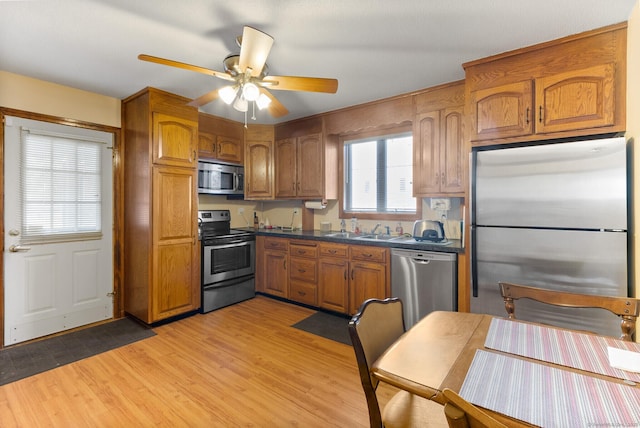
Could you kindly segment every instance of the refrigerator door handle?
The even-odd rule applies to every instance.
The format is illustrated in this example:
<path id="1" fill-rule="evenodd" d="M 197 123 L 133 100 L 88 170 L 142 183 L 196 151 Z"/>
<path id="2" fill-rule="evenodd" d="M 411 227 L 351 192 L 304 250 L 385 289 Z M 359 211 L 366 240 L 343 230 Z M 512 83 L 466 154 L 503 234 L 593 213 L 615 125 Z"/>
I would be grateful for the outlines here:
<path id="1" fill-rule="evenodd" d="M 472 297 L 478 297 L 478 285 L 477 268 L 476 245 L 476 226 L 471 226 L 470 246 L 471 250 L 470 276 L 472 285 Z"/>

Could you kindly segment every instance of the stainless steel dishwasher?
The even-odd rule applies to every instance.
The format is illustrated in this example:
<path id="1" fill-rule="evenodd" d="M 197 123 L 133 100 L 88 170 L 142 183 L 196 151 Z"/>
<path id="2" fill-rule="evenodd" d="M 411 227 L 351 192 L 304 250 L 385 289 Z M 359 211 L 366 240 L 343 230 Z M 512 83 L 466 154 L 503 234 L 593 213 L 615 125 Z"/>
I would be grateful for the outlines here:
<path id="1" fill-rule="evenodd" d="M 418 321 L 432 311 L 441 310 L 452 311 L 457 310 L 456 261 L 456 254 L 391 248 L 391 291 L 392 297 L 399 297 L 403 302 L 405 326 L 408 329 Z"/>

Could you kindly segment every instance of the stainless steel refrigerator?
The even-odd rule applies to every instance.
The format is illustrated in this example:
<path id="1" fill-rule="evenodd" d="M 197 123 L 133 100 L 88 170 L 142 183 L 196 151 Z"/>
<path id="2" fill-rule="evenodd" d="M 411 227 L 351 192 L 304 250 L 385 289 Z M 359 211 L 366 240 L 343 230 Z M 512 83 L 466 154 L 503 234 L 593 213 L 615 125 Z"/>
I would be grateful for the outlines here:
<path id="1" fill-rule="evenodd" d="M 506 312 L 498 287 L 499 280 L 545 288 L 597 295 L 629 296 L 627 235 L 628 197 L 627 150 L 624 137 L 609 138 L 474 151 L 472 155 L 472 286 L 471 311 L 505 316 Z M 516 316 L 521 319 L 616 336 L 620 335 L 620 319 L 606 311 L 593 309 L 565 309 L 526 300 L 516 302 Z"/>

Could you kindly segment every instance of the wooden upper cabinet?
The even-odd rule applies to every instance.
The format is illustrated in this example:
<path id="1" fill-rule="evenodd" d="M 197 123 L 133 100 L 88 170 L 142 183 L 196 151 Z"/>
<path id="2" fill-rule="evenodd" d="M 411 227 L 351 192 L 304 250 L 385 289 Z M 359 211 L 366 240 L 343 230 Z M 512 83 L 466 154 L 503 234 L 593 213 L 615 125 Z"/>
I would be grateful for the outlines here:
<path id="1" fill-rule="evenodd" d="M 275 198 L 288 198 L 296 196 L 296 171 L 297 167 L 296 156 L 296 138 L 286 138 L 275 142 L 275 170 L 277 173 L 275 176 Z"/>
<path id="2" fill-rule="evenodd" d="M 216 158 L 223 161 L 241 164 L 243 161 L 243 142 L 241 138 L 235 138 L 224 136 L 218 136 L 217 141 Z"/>
<path id="3" fill-rule="evenodd" d="M 454 84 L 443 86 L 420 96 L 417 102 L 418 110 L 422 112 L 417 114 L 414 122 L 413 185 L 413 192 L 415 197 L 427 197 L 443 195 L 460 195 L 464 193 L 467 161 L 463 135 L 464 109 L 464 84 Z"/>
<path id="4" fill-rule="evenodd" d="M 465 69 L 471 129 L 469 135 L 473 145 L 485 145 L 557 139 L 609 133 L 624 132 L 626 127 L 626 85 L 627 23 L 621 23 L 463 64 Z"/>
<path id="5" fill-rule="evenodd" d="M 613 64 L 605 64 L 581 70 L 570 71 L 528 81 L 475 91 L 472 95 L 473 114 L 472 118 L 474 134 L 472 140 L 483 140 L 522 136 L 612 126 L 615 122 L 614 84 L 615 68 Z"/>
<path id="6" fill-rule="evenodd" d="M 297 196 L 303 198 L 324 198 L 324 188 L 323 181 L 325 176 L 324 171 L 323 141 L 322 135 L 318 133 L 298 137 L 297 142 L 296 172 L 297 176 L 296 188 Z"/>
<path id="7" fill-rule="evenodd" d="M 533 95 L 532 91 L 533 85 L 531 81 L 525 81 L 476 91 L 471 94 L 472 114 L 471 118 L 472 128 L 472 140 L 483 140 L 527 135 L 533 133 L 533 124 L 532 111 Z"/>
<path id="8" fill-rule="evenodd" d="M 216 136 L 213 134 L 205 132 L 199 129 L 198 136 L 198 154 L 199 158 L 204 159 L 215 159 L 216 151 L 217 147 Z"/>
<path id="9" fill-rule="evenodd" d="M 198 124 L 199 128 L 198 143 L 198 154 L 201 159 L 217 160 L 237 164 L 242 164 L 244 160 L 244 156 L 243 129 L 242 124 L 214 116 L 203 113 L 199 113 Z"/>
<path id="10" fill-rule="evenodd" d="M 275 180 L 276 184 L 275 195 L 276 199 L 338 199 L 338 142 L 337 135 L 328 136 L 324 131 L 324 120 L 321 116 L 299 120 L 277 125 L 275 129 L 276 144 L 275 153 Z"/>
<path id="11" fill-rule="evenodd" d="M 615 105 L 614 100 L 615 68 L 614 64 L 604 64 L 586 69 L 568 72 L 537 79 L 535 91 L 537 121 L 535 125 L 537 132 L 542 133 L 563 131 L 586 128 L 595 128 L 611 126 L 615 124 Z"/>
<path id="12" fill-rule="evenodd" d="M 196 148 L 198 143 L 197 138 L 198 126 L 197 122 L 182 118 L 176 117 L 161 113 L 153 112 L 153 160 L 154 164 L 158 164 L 178 166 L 195 167 L 197 160 Z"/>
<path id="13" fill-rule="evenodd" d="M 253 125 L 247 129 L 245 137 L 245 199 L 251 200 L 268 199 L 274 199 L 274 174 L 273 170 L 274 158 L 274 152 L 273 127 L 265 125 Z"/>
<path id="14" fill-rule="evenodd" d="M 276 198 L 324 198 L 323 174 L 324 168 L 323 146 L 322 135 L 318 133 L 294 138 L 287 138 L 276 141 L 275 158 L 276 184 Z"/>

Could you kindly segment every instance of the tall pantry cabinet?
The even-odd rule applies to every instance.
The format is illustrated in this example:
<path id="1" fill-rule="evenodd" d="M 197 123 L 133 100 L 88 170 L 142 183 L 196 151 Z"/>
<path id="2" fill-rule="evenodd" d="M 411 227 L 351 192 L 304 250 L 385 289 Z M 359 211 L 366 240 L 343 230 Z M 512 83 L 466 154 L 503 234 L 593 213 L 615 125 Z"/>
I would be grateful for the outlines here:
<path id="1" fill-rule="evenodd" d="M 122 106 L 124 146 L 124 210 L 125 226 L 124 251 L 125 311 L 148 324 L 198 309 L 200 305 L 199 280 L 199 256 L 197 236 L 197 177 L 198 109 L 185 105 L 191 100 L 152 88 L 147 88 L 123 100 Z"/>

